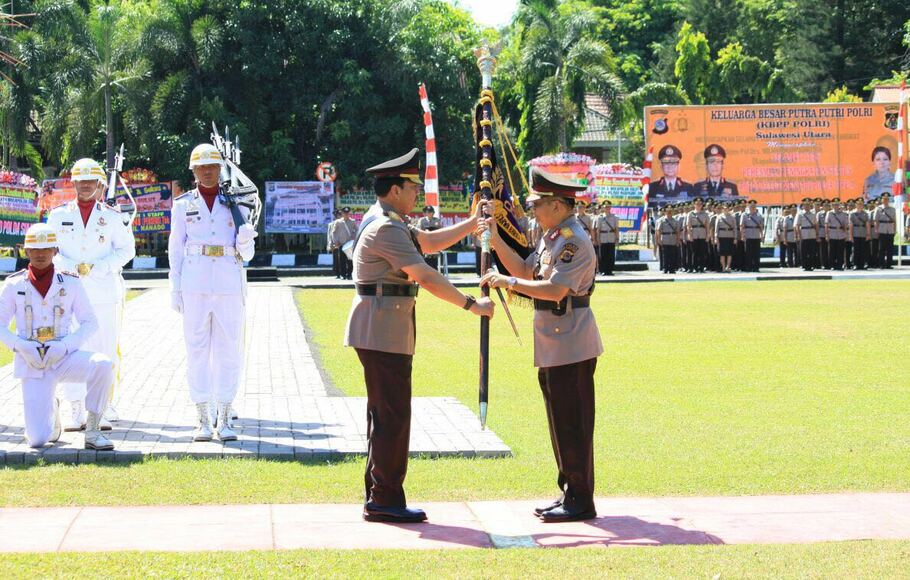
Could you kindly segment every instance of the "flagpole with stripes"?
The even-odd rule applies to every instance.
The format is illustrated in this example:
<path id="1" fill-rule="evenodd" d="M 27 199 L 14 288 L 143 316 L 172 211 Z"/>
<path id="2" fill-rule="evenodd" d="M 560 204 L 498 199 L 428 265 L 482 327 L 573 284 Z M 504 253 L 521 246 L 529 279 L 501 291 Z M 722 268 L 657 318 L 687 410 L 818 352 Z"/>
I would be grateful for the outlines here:
<path id="1" fill-rule="evenodd" d="M 440 207 L 435 133 L 433 127 L 431 111 L 425 84 L 420 82 L 419 89 L 420 100 L 423 112 L 426 140 L 426 163 L 424 183 L 424 189 L 426 205 L 434 207 L 435 215 L 441 218 Z"/>
<path id="2" fill-rule="evenodd" d="M 904 173 L 905 167 L 905 145 L 907 136 L 906 101 L 906 78 L 901 83 L 901 89 L 899 95 L 898 126 L 898 136 L 899 134 L 897 157 L 898 161 L 894 176 L 893 193 L 896 211 L 899 221 L 897 229 L 899 234 L 898 243 L 898 268 L 902 265 L 903 248 L 902 244 L 904 240 L 906 216 L 905 177 Z"/>

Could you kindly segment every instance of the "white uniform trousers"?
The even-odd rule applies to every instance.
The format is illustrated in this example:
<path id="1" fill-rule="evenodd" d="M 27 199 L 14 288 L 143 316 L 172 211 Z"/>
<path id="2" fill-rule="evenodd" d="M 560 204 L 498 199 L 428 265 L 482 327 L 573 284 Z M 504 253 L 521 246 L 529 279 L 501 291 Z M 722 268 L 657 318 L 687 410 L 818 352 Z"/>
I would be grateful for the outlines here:
<path id="1" fill-rule="evenodd" d="M 187 353 L 187 378 L 193 403 L 213 402 L 218 403 L 232 403 L 238 391 L 240 376 L 243 365 L 245 308 L 243 296 L 237 295 L 219 295 L 184 292 L 182 296 L 184 333 Z"/>
<path id="2" fill-rule="evenodd" d="M 98 330 L 85 341 L 81 348 L 88 351 L 101 353 L 105 355 L 112 361 L 114 368 L 112 383 L 109 392 L 109 397 L 113 398 L 116 389 L 119 385 L 121 356 L 119 345 L 124 306 L 122 302 L 91 305 L 98 322 Z M 82 382 L 66 382 L 61 385 L 64 401 L 83 401 L 86 396 L 86 384 Z"/>
<path id="3" fill-rule="evenodd" d="M 21 378 L 22 383 L 25 423 L 25 430 L 31 446 L 36 447 L 47 443 L 52 434 L 55 421 L 54 410 L 55 389 L 58 383 L 65 381 L 76 382 L 87 386 L 86 408 L 90 411 L 101 414 L 106 407 L 112 382 L 113 370 L 112 362 L 103 354 L 82 350 L 67 354 L 56 369 L 45 369 L 43 378 Z"/>

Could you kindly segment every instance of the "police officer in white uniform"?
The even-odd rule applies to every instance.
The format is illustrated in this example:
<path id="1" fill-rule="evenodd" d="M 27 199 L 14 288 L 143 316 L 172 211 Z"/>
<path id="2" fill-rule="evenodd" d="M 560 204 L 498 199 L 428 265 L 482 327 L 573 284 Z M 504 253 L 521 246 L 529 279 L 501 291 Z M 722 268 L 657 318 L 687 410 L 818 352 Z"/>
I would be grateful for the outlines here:
<path id="1" fill-rule="evenodd" d="M 77 192 L 75 199 L 54 209 L 49 213 L 47 223 L 56 231 L 60 249 L 54 260 L 56 270 L 79 274 L 98 323 L 98 329 L 84 344 L 86 350 L 103 353 L 114 363 L 114 380 L 111 391 L 112 397 L 116 389 L 120 372 L 119 342 L 125 298 L 125 286 L 122 276 L 122 268 L 135 257 L 135 240 L 129 224 L 125 224 L 121 212 L 103 203 L 105 172 L 95 160 L 85 158 L 76 162 L 70 175 Z M 86 416 L 85 404 L 86 388 L 85 383 L 62 383 L 63 398 L 70 403 L 69 413 L 65 415 L 64 426 L 65 431 L 77 431 L 85 428 Z M 105 419 L 115 421 L 118 415 L 109 402 L 102 421 L 102 429 L 111 428 Z"/>
<path id="2" fill-rule="evenodd" d="M 214 437 L 210 406 L 217 404 L 217 437 L 223 441 L 237 440 L 237 435 L 231 428 L 231 405 L 238 391 L 244 343 L 246 276 L 242 261 L 253 259 L 256 230 L 246 222 L 237 231 L 230 209 L 222 203 L 219 194 L 219 179 L 223 158 L 213 145 L 201 144 L 192 151 L 189 166 L 195 176 L 197 187 L 174 200 L 172 211 L 172 224 L 168 248 L 170 264 L 169 276 L 172 295 L 172 308 L 183 314 L 184 335 L 187 353 L 187 376 L 191 399 L 197 408 L 198 425 L 194 435 L 195 441 L 209 441 Z M 240 208 L 245 218 L 250 214 L 246 208 Z"/>
<path id="3" fill-rule="evenodd" d="M 39 223 L 31 226 L 26 233 L 24 246 L 30 261 L 29 267 L 8 277 L 0 294 L 0 341 L 14 352 L 13 376 L 21 380 L 23 396 L 26 435 L 30 446 L 36 448 L 58 440 L 62 428 L 55 393 L 57 384 L 64 381 L 87 383 L 86 405 L 88 409 L 85 432 L 85 449 L 112 450 L 114 445 L 100 432 L 101 415 L 107 403 L 113 379 L 113 364 L 106 355 L 80 349 L 98 328 L 90 301 L 78 277 L 55 269 L 53 258 L 57 251 L 57 235 L 50 225 Z M 16 332 L 9 331 L 9 322 L 15 318 Z M 76 330 L 70 332 L 74 321 L 78 323 Z"/>

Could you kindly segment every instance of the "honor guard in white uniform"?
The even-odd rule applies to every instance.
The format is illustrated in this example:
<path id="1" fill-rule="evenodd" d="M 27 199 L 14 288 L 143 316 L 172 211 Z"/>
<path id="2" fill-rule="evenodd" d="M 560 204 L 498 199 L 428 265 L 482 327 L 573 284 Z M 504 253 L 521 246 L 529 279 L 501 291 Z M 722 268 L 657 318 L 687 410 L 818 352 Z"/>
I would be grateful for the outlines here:
<path id="1" fill-rule="evenodd" d="M 57 251 L 57 235 L 51 226 L 39 223 L 31 226 L 26 233 L 24 246 L 30 261 L 29 267 L 8 277 L 0 294 L 0 340 L 14 352 L 13 376 L 21 381 L 23 397 L 26 435 L 30 446 L 36 448 L 58 440 L 62 428 L 55 393 L 57 384 L 65 381 L 87 383 L 85 449 L 112 450 L 114 445 L 100 432 L 101 415 L 107 403 L 113 379 L 113 364 L 106 355 L 80 349 L 98 328 L 92 306 L 80 280 L 74 275 L 56 270 L 53 259 Z M 12 319 L 16 322 L 15 332 L 8 330 Z"/>
<path id="2" fill-rule="evenodd" d="M 201 144 L 192 151 L 189 166 L 195 176 L 197 187 L 174 200 L 172 211 L 172 224 L 168 248 L 170 264 L 169 278 L 172 295 L 172 308 L 183 314 L 183 323 L 187 354 L 187 376 L 191 399 L 197 408 L 198 425 L 193 438 L 197 441 L 210 441 L 213 435 L 210 406 L 217 403 L 217 436 L 222 441 L 237 440 L 237 435 L 231 428 L 231 406 L 238 389 L 243 356 L 244 340 L 246 277 L 243 262 L 253 258 L 256 230 L 246 222 L 237 231 L 230 209 L 219 200 L 219 177 L 223 160 L 220 152 L 213 145 Z M 249 217 L 248 209 L 241 207 L 244 218 Z"/>
<path id="3" fill-rule="evenodd" d="M 85 158 L 76 162 L 72 168 L 71 179 L 77 191 L 76 199 L 55 208 L 49 213 L 47 221 L 56 233 L 60 249 L 54 259 L 56 271 L 77 273 L 81 279 L 98 323 L 98 330 L 89 337 L 84 346 L 86 350 L 105 354 L 114 363 L 114 382 L 110 391 L 111 398 L 116 390 L 120 372 L 119 342 L 125 298 L 125 285 L 122 276 L 123 267 L 135 257 L 135 240 L 129 224 L 125 224 L 121 212 L 103 203 L 105 172 L 95 160 Z M 77 431 L 85 428 L 86 418 L 85 401 L 87 386 L 83 383 L 64 382 L 62 386 L 63 398 L 69 402 L 69 412 L 65 415 L 64 426 L 65 431 Z M 110 429 L 109 421 L 116 421 L 118 417 L 109 401 L 102 419 L 102 429 Z"/>

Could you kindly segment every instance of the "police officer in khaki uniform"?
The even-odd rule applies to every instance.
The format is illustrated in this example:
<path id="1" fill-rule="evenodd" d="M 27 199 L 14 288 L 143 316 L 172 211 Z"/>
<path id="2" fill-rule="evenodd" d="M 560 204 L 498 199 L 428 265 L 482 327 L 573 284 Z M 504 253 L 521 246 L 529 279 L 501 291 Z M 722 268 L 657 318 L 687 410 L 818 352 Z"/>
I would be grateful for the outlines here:
<path id="1" fill-rule="evenodd" d="M 418 149 L 414 148 L 407 154 L 367 169 L 374 178 L 374 190 L 378 199 L 363 218 L 353 249 L 355 294 L 346 329 L 344 345 L 355 348 L 363 367 L 367 391 L 367 429 L 368 447 L 365 477 L 365 502 L 363 516 L 366 521 L 417 522 L 427 519 L 422 510 L 407 507 L 403 484 L 407 470 L 410 427 L 411 375 L 415 341 L 415 299 L 419 285 L 443 300 L 479 316 L 493 316 L 493 303 L 487 298 L 476 299 L 459 291 L 441 274 L 426 264 L 422 254 L 441 251 L 453 245 L 475 230 L 477 217 L 431 232 L 408 225 L 403 218 L 414 208 L 420 188 Z M 487 204 L 477 204 L 477 216 Z"/>
<path id="2" fill-rule="evenodd" d="M 872 227 L 878 239 L 878 264 L 881 269 L 892 269 L 895 228 L 897 218 L 895 208 L 890 205 L 890 194 L 885 193 L 880 196 L 881 205 L 876 208 L 872 216 Z"/>
<path id="3" fill-rule="evenodd" d="M 817 258 L 818 221 L 810 198 L 803 198 L 801 209 L 796 215 L 795 226 L 796 239 L 800 249 L 800 258 L 803 270 L 808 271 L 812 271 L 816 268 Z"/>
<path id="4" fill-rule="evenodd" d="M 791 205 L 787 207 L 783 228 L 783 233 L 785 242 L 786 258 L 785 262 L 787 267 L 793 268 L 799 265 L 799 260 L 795 228 L 796 230 L 796 205 Z"/>
<path id="5" fill-rule="evenodd" d="M 742 271 L 751 272 L 758 272 L 760 268 L 760 263 L 761 243 L 764 233 L 764 219 L 762 215 L 757 212 L 757 202 L 754 200 L 749 200 L 747 213 L 743 214 L 740 222 L 741 240 L 745 248 L 745 263 Z"/>
<path id="6" fill-rule="evenodd" d="M 613 276 L 614 272 L 616 252 L 616 247 L 619 237 L 619 226 L 617 216 L 612 213 L 612 202 L 609 200 L 605 200 L 602 205 L 602 209 L 603 213 L 595 220 L 595 230 L 598 240 L 600 273 L 606 276 Z"/>
<path id="7" fill-rule="evenodd" d="M 532 191 L 528 199 L 537 205 L 537 215 L 546 234 L 534 253 L 524 260 L 495 233 L 491 243 L 512 277 L 490 272 L 481 279 L 481 284 L 497 288 L 508 287 L 534 299 L 534 362 L 546 406 L 551 439 L 558 468 L 558 482 L 562 496 L 550 505 L 534 510 L 542 521 L 548 523 L 591 519 L 595 517 L 593 439 L 595 419 L 594 375 L 598 357 L 603 351 L 600 335 L 590 305 L 597 265 L 596 255 L 583 228 L 573 213 L 576 193 L 586 188 L 533 168 L 531 177 Z M 487 220 L 487 227 L 493 227 L 493 220 Z"/>
<path id="8" fill-rule="evenodd" d="M 854 209 L 849 213 L 850 226 L 850 237 L 853 243 L 853 268 L 856 270 L 865 270 L 867 267 L 870 229 L 869 216 L 865 209 L 864 199 L 861 197 L 854 200 Z"/>
<path id="9" fill-rule="evenodd" d="M 655 228 L 655 243 L 659 248 L 660 267 L 663 273 L 668 274 L 675 274 L 679 267 L 680 226 L 672 214 L 673 210 L 672 206 L 666 205 L 662 208 L 663 216 L 658 219 Z"/>
<path id="10" fill-rule="evenodd" d="M 826 227 L 827 221 L 827 213 L 831 210 L 830 201 L 819 198 L 815 200 L 817 204 L 818 236 L 819 267 L 823 269 L 831 269 L 830 249 L 828 239 Z"/>
<path id="11" fill-rule="evenodd" d="M 593 244 L 596 243 L 594 239 L 594 229 L 592 216 L 587 213 L 587 205 L 583 200 L 578 200 L 576 204 L 576 214 L 577 218 L 588 234 L 589 238 Z"/>
<path id="12" fill-rule="evenodd" d="M 694 201 L 694 209 L 686 215 L 686 236 L 690 243 L 690 269 L 694 272 L 704 273 L 707 266 L 708 253 L 707 248 L 709 236 L 708 229 L 710 218 L 707 212 L 703 210 L 704 204 L 701 198 L 696 197 Z"/>
<path id="13" fill-rule="evenodd" d="M 829 256 L 832 270 L 844 270 L 845 256 L 845 246 L 849 233 L 849 217 L 847 213 L 843 211 L 843 207 L 838 197 L 833 200 L 833 209 L 827 212 L 826 217 L 825 226 L 829 247 Z"/>
<path id="14" fill-rule="evenodd" d="M 435 231 L 441 228 L 441 222 L 439 218 L 435 216 L 435 211 L 433 207 L 428 205 L 423 208 L 423 216 L 418 220 L 417 225 L 418 228 L 425 231 Z M 429 253 L 424 256 L 427 264 L 434 269 L 438 270 L 439 260 L 439 253 Z"/>
<path id="15" fill-rule="evenodd" d="M 729 202 L 724 204 L 723 213 L 716 219 L 714 237 L 717 241 L 721 270 L 724 273 L 731 273 L 732 258 L 739 229 L 736 219 L 732 213 L 733 204 Z"/>

